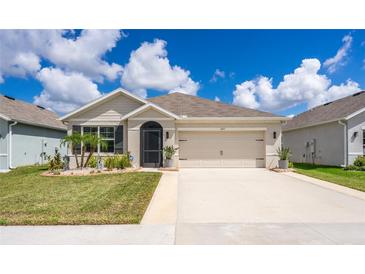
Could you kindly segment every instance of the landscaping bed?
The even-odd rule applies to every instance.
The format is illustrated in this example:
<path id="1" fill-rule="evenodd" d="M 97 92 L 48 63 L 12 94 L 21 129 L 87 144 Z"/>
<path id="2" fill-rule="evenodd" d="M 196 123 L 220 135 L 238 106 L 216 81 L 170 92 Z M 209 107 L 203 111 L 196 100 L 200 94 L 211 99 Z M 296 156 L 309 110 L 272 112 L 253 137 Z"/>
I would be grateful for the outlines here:
<path id="1" fill-rule="evenodd" d="M 363 171 L 349 170 L 345 170 L 341 167 L 327 166 L 315 165 L 304 163 L 294 163 L 294 168 L 295 172 L 312 177 L 330 182 L 347 187 L 362 191 L 365 191 L 365 172 Z"/>
<path id="2" fill-rule="evenodd" d="M 138 224 L 141 220 L 162 174 L 158 172 L 119 172 L 115 174 L 102 174 L 98 176 L 54 176 L 50 177 L 40 176 L 48 168 L 41 166 L 20 167 L 6 174 L 0 174 L 0 225 L 45 225 L 68 224 Z"/>

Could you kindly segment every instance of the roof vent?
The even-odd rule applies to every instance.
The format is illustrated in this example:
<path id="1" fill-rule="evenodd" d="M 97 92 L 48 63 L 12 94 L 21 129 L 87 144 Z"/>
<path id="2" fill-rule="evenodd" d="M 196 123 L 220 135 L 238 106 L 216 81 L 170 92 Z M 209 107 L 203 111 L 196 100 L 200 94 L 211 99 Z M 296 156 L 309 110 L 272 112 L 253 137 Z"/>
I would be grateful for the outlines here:
<path id="1" fill-rule="evenodd" d="M 15 100 L 15 98 L 7 95 L 4 95 L 4 97 L 11 100 Z"/>
<path id="2" fill-rule="evenodd" d="M 332 103 L 333 102 L 328 102 L 324 104 L 322 105 L 325 106 L 326 106 Z"/>
<path id="3" fill-rule="evenodd" d="M 38 105 L 36 105 L 38 108 L 43 110 L 46 109 L 42 106 Z"/>
<path id="4" fill-rule="evenodd" d="M 352 95 L 354 97 L 359 95 L 363 93 L 363 91 L 359 91 L 361 92 L 358 92 Z"/>

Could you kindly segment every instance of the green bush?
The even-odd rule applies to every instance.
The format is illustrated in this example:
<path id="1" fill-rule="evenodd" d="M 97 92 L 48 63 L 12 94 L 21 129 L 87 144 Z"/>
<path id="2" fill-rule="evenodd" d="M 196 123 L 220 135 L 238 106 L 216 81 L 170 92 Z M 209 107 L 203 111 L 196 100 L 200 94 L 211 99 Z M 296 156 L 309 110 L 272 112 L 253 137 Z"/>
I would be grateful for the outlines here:
<path id="1" fill-rule="evenodd" d="M 353 164 L 354 166 L 361 167 L 365 167 L 365 156 L 358 156 L 355 160 Z"/>
<path id="2" fill-rule="evenodd" d="M 91 156 L 91 157 L 88 163 L 88 167 L 92 168 L 96 168 L 97 166 L 97 160 L 95 156 Z"/>
<path id="3" fill-rule="evenodd" d="M 105 158 L 104 161 L 104 165 L 108 170 L 112 170 L 114 167 L 114 158 L 111 156 L 109 156 Z"/>
<path id="4" fill-rule="evenodd" d="M 288 168 L 294 168 L 294 166 L 293 162 L 289 161 L 288 164 Z"/>
<path id="5" fill-rule="evenodd" d="M 104 165 L 108 170 L 112 170 L 113 168 L 122 169 L 129 167 L 131 167 L 130 159 L 129 158 L 129 154 L 117 154 L 117 155 L 106 157 L 104 160 Z"/>
<path id="6" fill-rule="evenodd" d="M 355 171 L 365 171 L 365 166 L 358 166 L 354 165 L 350 165 L 346 167 L 345 166 L 344 170 Z"/>
<path id="7" fill-rule="evenodd" d="M 53 157 L 52 159 L 51 156 L 48 156 L 48 170 L 53 171 L 63 169 L 64 164 L 61 158 L 61 156 L 59 152 L 57 152 Z"/>

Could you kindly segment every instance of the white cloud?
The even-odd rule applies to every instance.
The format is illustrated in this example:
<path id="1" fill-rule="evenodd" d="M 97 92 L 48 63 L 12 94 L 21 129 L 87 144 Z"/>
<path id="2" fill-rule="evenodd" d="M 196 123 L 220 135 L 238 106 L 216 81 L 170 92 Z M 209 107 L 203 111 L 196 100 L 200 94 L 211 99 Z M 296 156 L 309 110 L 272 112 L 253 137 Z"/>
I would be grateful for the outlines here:
<path id="1" fill-rule="evenodd" d="M 132 52 L 129 61 L 125 66 L 122 74 L 121 83 L 124 87 L 141 96 L 147 97 L 147 89 L 153 89 L 161 91 L 176 92 L 180 92 L 193 95 L 196 95 L 199 88 L 199 83 L 193 81 L 190 77 L 190 72 L 176 65 L 172 66 L 167 56 L 166 45 L 168 44 L 162 40 L 156 39 L 153 43 L 145 42 L 136 50 Z"/>
<path id="2" fill-rule="evenodd" d="M 292 118 L 296 115 L 292 114 L 287 115 L 288 118 Z"/>
<path id="3" fill-rule="evenodd" d="M 42 84 L 44 88 L 40 95 L 34 97 L 34 103 L 53 110 L 60 113 L 66 113 L 101 96 L 101 94 L 98 90 L 96 84 L 91 81 L 82 74 L 76 72 L 66 73 L 57 68 L 44 68 L 39 72 L 37 73 L 36 77 Z"/>
<path id="4" fill-rule="evenodd" d="M 102 82 L 105 78 L 109 80 L 114 80 L 120 75 L 122 68 L 120 65 L 114 63 L 110 64 L 103 60 L 104 55 L 113 48 L 121 37 L 121 32 L 117 30 L 83 30 L 79 36 L 75 37 L 72 32 L 60 30 L 2 30 L 0 33 L 0 78 L 4 76 L 26 77 L 28 75 L 33 75 L 41 69 L 40 60 L 45 59 L 57 66 L 67 71 L 77 71 L 98 82 Z"/>
<path id="5" fill-rule="evenodd" d="M 216 69 L 214 73 L 213 74 L 213 75 L 209 81 L 210 82 L 217 82 L 219 78 L 224 79 L 225 77 L 225 72 L 219 69 Z"/>
<path id="6" fill-rule="evenodd" d="M 308 108 L 310 108 L 342 97 L 347 96 L 360 90 L 359 84 L 349 79 L 346 83 L 331 86 L 331 80 L 325 75 L 318 74 L 321 65 L 319 59 L 304 59 L 300 67 L 296 68 L 293 73 L 285 75 L 283 81 L 280 82 L 276 88 L 273 87 L 271 79 L 261 76 L 254 80 L 246 81 L 241 84 L 237 85 L 233 93 L 234 98 L 232 103 L 242 106 L 256 109 L 258 108 L 269 111 L 277 111 L 290 108 L 300 104 L 306 103 Z"/>
<path id="7" fill-rule="evenodd" d="M 214 101 L 219 102 L 221 101 L 219 97 L 217 96 L 215 96 Z"/>
<path id="8" fill-rule="evenodd" d="M 344 36 L 342 40 L 343 44 L 338 50 L 335 56 L 328 59 L 323 63 L 323 66 L 327 69 L 329 73 L 333 73 L 339 68 L 337 67 L 344 66 L 346 63 L 346 58 L 351 47 L 353 38 L 352 38 L 351 34 L 347 34 L 349 35 Z"/>

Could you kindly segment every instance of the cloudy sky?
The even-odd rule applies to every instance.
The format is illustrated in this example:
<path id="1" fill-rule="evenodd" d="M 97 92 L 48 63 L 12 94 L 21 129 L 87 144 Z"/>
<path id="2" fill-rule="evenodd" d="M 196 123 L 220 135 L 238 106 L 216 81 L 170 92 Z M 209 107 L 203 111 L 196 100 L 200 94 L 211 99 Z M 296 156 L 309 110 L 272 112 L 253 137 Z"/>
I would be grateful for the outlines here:
<path id="1" fill-rule="evenodd" d="M 173 92 L 181 92 L 246 107 L 264 110 L 284 115 L 294 115 L 313 107 L 351 94 L 365 88 L 365 31 L 357 30 L 308 30 L 304 31 L 284 30 L 279 31 L 241 30 L 113 30 L 28 30 L 22 31 L 0 30 L 0 92 L 23 100 L 44 106 L 61 114 L 66 113 L 120 86 L 142 97 L 151 97 Z"/>

